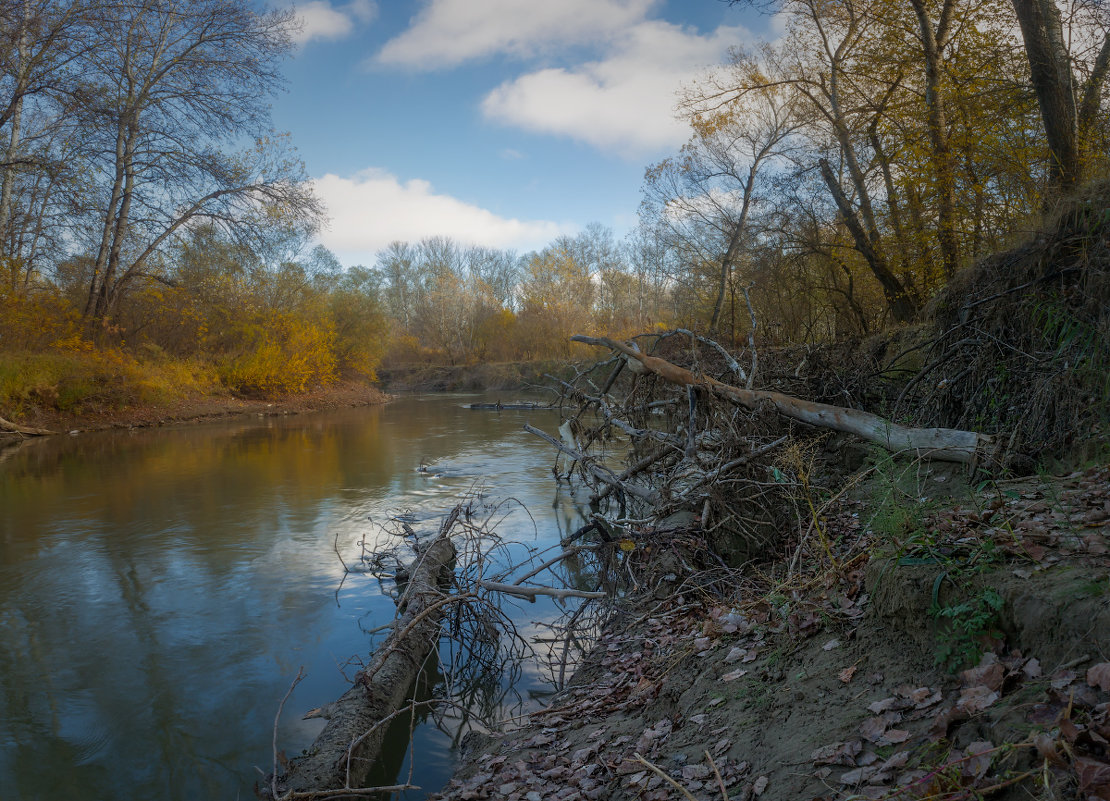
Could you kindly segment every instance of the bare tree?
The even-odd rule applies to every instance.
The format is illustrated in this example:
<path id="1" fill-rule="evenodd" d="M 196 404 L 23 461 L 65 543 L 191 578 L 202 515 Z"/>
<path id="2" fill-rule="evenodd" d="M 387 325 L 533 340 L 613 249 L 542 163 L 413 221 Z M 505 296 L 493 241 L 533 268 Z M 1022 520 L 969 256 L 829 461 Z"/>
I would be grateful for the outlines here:
<path id="1" fill-rule="evenodd" d="M 785 90 L 745 94 L 723 107 L 717 107 L 694 86 L 687 95 L 685 105 L 694 133 L 677 160 L 667 160 L 649 169 L 645 189 L 646 206 L 671 233 L 702 252 L 704 260 L 718 265 L 715 297 L 708 327 L 711 334 L 719 331 L 724 304 L 743 250 L 749 243 L 749 222 L 757 197 L 757 185 L 772 162 L 784 159 L 791 149 L 791 137 L 804 123 L 792 98 Z M 749 72 L 759 68 L 751 58 L 739 53 L 734 66 Z"/>
<path id="2" fill-rule="evenodd" d="M 91 54 L 90 66 L 100 90 L 90 113 L 98 136 L 94 158 L 109 179 L 101 190 L 91 248 L 96 254 L 84 312 L 88 318 L 104 321 L 128 283 L 140 276 L 160 277 L 147 268 L 173 237 L 193 223 L 206 221 L 245 237 L 262 230 L 276 219 L 316 220 L 321 210 L 305 184 L 301 165 L 269 127 L 267 98 L 281 85 L 277 65 L 290 47 L 291 11 L 257 13 L 247 5 L 233 0 L 139 0 L 129 4 L 113 4 L 101 12 L 106 45 Z M 253 149 L 234 151 L 231 146 L 247 137 L 256 140 Z"/>
<path id="3" fill-rule="evenodd" d="M 72 120 L 66 119 L 87 86 L 75 66 L 100 40 L 94 24 L 97 0 L 8 0 L 0 3 L 0 133 L 5 140 L 0 161 L 0 253 L 11 265 L 19 261 L 33 265 L 34 247 L 28 252 L 20 249 L 28 236 L 35 245 L 42 240 L 45 210 L 50 207 L 51 192 L 66 169 L 59 155 L 72 157 L 76 150 Z M 21 216 L 16 209 L 16 198 L 21 190 L 32 194 Z M 65 152 L 60 155 L 56 148 L 60 142 Z"/>

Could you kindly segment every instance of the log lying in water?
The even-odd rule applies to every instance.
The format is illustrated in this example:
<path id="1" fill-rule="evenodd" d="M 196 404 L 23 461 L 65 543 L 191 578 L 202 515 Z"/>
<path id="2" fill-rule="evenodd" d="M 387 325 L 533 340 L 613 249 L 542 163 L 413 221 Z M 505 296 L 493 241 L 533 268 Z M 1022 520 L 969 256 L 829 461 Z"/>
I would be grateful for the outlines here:
<path id="1" fill-rule="evenodd" d="M 749 409 L 755 409 L 764 403 L 770 403 L 782 415 L 815 426 L 853 434 L 893 452 L 910 452 L 923 458 L 969 464 L 977 463 L 993 440 L 990 436 L 968 431 L 940 428 L 914 428 L 899 425 L 869 412 L 807 401 L 777 392 L 744 389 L 723 383 L 707 376 L 695 376 L 692 372 L 660 358 L 646 355 L 626 344 L 606 337 L 599 338 L 577 335 L 571 340 L 591 345 L 608 347 L 625 355 L 633 366 L 681 386 L 694 386 Z"/>
<path id="2" fill-rule="evenodd" d="M 356 675 L 353 686 L 338 700 L 310 713 L 305 717 L 326 717 L 329 721 L 305 756 L 291 760 L 288 771 L 277 783 L 279 798 L 295 793 L 297 798 L 312 793 L 337 796 L 333 791 L 359 787 L 377 760 L 388 725 L 378 725 L 404 705 L 430 653 L 437 645 L 439 637 L 439 620 L 451 598 L 441 587 L 453 569 L 456 550 L 448 534 L 461 513 L 457 506 L 447 518 L 438 535 L 418 556 L 410 571 L 411 577 L 398 605 L 400 613 L 390 634 L 377 650 L 369 665 Z"/>
<path id="3" fill-rule="evenodd" d="M 548 404 L 534 403 L 529 402 L 525 403 L 505 403 L 497 402 L 495 403 L 472 403 L 467 407 L 473 410 L 494 410 L 498 411 L 505 410 L 525 410 L 546 409 L 551 407 Z"/>
<path id="4" fill-rule="evenodd" d="M 45 429 L 28 427 L 13 423 L 1 417 L 0 418 L 0 432 L 4 432 L 29 436 L 44 436 L 53 435 L 55 432 Z"/>

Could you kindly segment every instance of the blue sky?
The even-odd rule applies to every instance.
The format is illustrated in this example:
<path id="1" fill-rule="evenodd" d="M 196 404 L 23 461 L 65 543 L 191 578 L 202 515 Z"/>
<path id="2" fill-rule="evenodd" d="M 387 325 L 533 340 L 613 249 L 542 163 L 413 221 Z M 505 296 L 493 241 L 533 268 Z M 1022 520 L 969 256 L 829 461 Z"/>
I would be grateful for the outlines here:
<path id="1" fill-rule="evenodd" d="M 285 66 L 290 90 L 274 102 L 274 124 L 290 132 L 332 220 L 320 238 L 347 266 L 373 263 L 375 253 L 391 241 L 446 234 L 462 242 L 528 251 L 597 220 L 621 236 L 634 226 L 645 166 L 675 153 L 688 138 L 685 125 L 673 117 L 679 88 L 724 59 L 730 46 L 749 44 L 768 29 L 770 19 L 715 0 L 315 0 L 295 6 L 303 24 L 296 56 Z"/>

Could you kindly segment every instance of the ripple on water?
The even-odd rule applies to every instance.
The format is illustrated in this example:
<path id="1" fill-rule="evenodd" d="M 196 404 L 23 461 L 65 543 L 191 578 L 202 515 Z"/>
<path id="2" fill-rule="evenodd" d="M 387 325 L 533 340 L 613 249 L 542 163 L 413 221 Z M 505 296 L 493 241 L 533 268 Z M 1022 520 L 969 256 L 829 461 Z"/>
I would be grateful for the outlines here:
<path id="1" fill-rule="evenodd" d="M 102 717 L 99 708 L 91 691 L 81 691 L 69 695 L 59 720 L 59 736 L 71 749 L 73 764 L 84 765 L 94 763 L 107 752 L 115 736 Z"/>

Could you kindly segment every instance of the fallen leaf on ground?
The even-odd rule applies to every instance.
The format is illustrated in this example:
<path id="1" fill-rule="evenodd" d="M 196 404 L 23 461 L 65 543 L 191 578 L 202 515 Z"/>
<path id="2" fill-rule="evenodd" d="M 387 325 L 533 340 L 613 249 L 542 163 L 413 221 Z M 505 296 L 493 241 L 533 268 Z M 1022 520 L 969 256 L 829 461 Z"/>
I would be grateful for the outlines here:
<path id="1" fill-rule="evenodd" d="M 886 711 L 893 708 L 899 703 L 899 699 L 894 697 L 890 697 L 872 703 L 867 707 L 869 711 L 877 715 L 881 714 Z"/>
<path id="2" fill-rule="evenodd" d="M 962 671 L 960 675 L 961 684 L 965 687 L 984 686 L 993 691 L 1001 687 L 1005 674 L 1005 670 L 1002 664 L 996 661 L 988 662 L 985 655 L 984 660 L 985 664 L 981 664 L 977 667 Z M 994 656 L 989 654 L 986 656 Z"/>
<path id="3" fill-rule="evenodd" d="M 886 771 L 895 768 L 902 767 L 908 763 L 910 755 L 910 751 L 902 751 L 894 754 L 883 763 L 879 768 L 880 772 Z"/>
<path id="4" fill-rule="evenodd" d="M 842 784 L 853 785 L 859 783 L 875 772 L 874 768 L 860 767 L 842 774 L 839 780 Z"/>
<path id="5" fill-rule="evenodd" d="M 687 765 L 682 768 L 681 773 L 682 777 L 689 780 L 694 779 L 703 779 L 709 776 L 711 772 L 709 767 L 702 765 Z"/>
<path id="6" fill-rule="evenodd" d="M 766 789 L 769 783 L 769 780 L 767 776 L 760 776 L 755 781 L 753 785 L 753 793 L 757 796 L 761 795 Z"/>
<path id="7" fill-rule="evenodd" d="M 984 776 L 990 768 L 991 760 L 991 753 L 994 749 L 993 743 L 986 741 L 978 741 L 969 744 L 965 750 L 968 757 L 963 764 L 962 771 L 963 775 L 967 776 L 976 781 Z"/>
<path id="8" fill-rule="evenodd" d="M 977 686 L 963 689 L 957 702 L 957 707 L 971 714 L 983 711 L 997 701 L 1001 697 L 998 693 L 985 686 Z"/>
<path id="9" fill-rule="evenodd" d="M 909 739 L 911 733 L 907 730 L 897 729 L 890 729 L 883 734 L 879 739 L 876 744 L 881 746 L 886 745 L 899 744 L 904 742 Z"/>
<path id="10" fill-rule="evenodd" d="M 739 660 L 747 654 L 747 649 L 735 645 L 728 653 L 725 658 L 725 662 L 730 664 Z"/>
<path id="11" fill-rule="evenodd" d="M 1086 676 L 1087 683 L 1093 687 L 1097 687 L 1104 691 L 1110 691 L 1110 662 L 1105 662 L 1094 665 L 1088 670 Z"/>
<path id="12" fill-rule="evenodd" d="M 834 639 L 826 643 L 822 646 L 822 650 L 829 651 L 839 647 L 840 645 L 840 640 Z"/>
<path id="13" fill-rule="evenodd" d="M 858 667 L 853 665 L 840 671 L 837 678 L 842 682 L 847 684 L 851 681 L 857 671 Z"/>
<path id="14" fill-rule="evenodd" d="M 890 724 L 881 716 L 877 716 L 866 719 L 858 729 L 864 738 L 871 742 L 877 742 L 886 731 Z"/>
<path id="15" fill-rule="evenodd" d="M 1076 678 L 1076 673 L 1072 670 L 1063 670 L 1055 672 L 1050 681 L 1050 686 L 1054 689 L 1061 690 L 1073 682 Z"/>
<path id="16" fill-rule="evenodd" d="M 839 764 L 849 766 L 855 766 L 854 757 L 862 751 L 862 744 L 857 739 L 845 742 L 835 743 L 815 750 L 811 755 L 811 759 L 815 765 L 830 764 Z"/>
<path id="17" fill-rule="evenodd" d="M 967 719 L 970 715 L 967 711 L 957 706 L 952 706 L 939 712 L 935 718 L 930 730 L 930 734 L 932 738 L 938 740 L 947 737 L 948 731 L 952 724 L 958 721 Z"/>
<path id="18" fill-rule="evenodd" d="M 1104 798 L 1110 789 L 1110 765 L 1094 759 L 1085 757 L 1076 757 L 1074 763 L 1080 790 L 1086 793 L 1097 794 Z"/>

